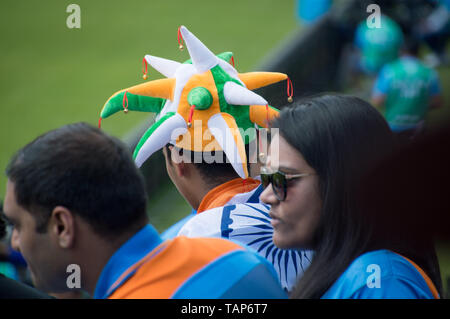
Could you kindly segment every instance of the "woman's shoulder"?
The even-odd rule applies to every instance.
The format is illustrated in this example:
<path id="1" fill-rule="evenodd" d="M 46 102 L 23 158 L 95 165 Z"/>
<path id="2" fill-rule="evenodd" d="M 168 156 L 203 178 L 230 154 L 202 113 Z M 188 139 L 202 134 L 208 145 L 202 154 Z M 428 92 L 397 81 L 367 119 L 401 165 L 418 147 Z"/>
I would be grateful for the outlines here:
<path id="1" fill-rule="evenodd" d="M 354 298 L 358 299 L 363 298 L 405 298 L 409 299 L 422 298 L 434 298 L 424 278 L 411 262 L 402 256 L 389 250 L 378 250 L 365 253 L 357 257 L 325 294 L 322 298 Z"/>

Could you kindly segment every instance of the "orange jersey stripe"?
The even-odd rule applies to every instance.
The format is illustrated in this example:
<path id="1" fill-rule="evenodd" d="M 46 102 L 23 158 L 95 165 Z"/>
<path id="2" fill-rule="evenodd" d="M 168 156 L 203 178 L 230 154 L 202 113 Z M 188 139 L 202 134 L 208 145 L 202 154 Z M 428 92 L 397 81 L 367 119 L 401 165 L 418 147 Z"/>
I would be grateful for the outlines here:
<path id="1" fill-rule="evenodd" d="M 206 210 L 218 207 L 224 206 L 228 202 L 235 196 L 241 193 L 249 192 L 259 186 L 260 182 L 254 179 L 248 178 L 244 180 L 240 178 L 237 178 L 216 187 L 210 191 L 205 195 L 198 208 L 196 213 L 200 213 Z"/>
<path id="2" fill-rule="evenodd" d="M 146 262 L 139 262 L 139 267 L 134 275 L 122 284 L 109 298 L 112 299 L 166 299 L 171 297 L 184 282 L 207 265 L 218 258 L 234 250 L 244 249 L 232 242 L 216 238 L 189 238 L 181 236 L 162 244 L 154 249 L 155 252 L 163 245 L 167 245 L 161 252 Z M 137 267 L 133 265 L 131 270 L 127 270 L 124 274 L 133 270 Z"/>

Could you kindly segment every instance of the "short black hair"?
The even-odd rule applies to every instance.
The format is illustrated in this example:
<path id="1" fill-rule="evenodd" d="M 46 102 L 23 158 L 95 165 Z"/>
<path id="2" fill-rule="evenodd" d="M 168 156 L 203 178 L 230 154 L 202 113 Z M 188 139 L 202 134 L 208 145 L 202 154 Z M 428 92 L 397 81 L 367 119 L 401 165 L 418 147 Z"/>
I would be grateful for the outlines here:
<path id="1" fill-rule="evenodd" d="M 414 56 L 418 56 L 419 54 L 420 46 L 420 42 L 416 37 L 412 36 L 407 36 L 409 37 L 406 37 L 404 42 L 403 45 L 403 49 L 405 52 Z"/>
<path id="2" fill-rule="evenodd" d="M 187 151 L 174 146 L 177 152 L 179 152 L 180 156 L 188 156 L 189 160 L 195 167 L 208 185 L 213 186 L 217 186 L 235 178 L 239 178 L 239 176 L 236 172 L 223 151 L 199 152 Z M 171 151 L 169 147 L 174 145 L 168 144 L 165 147 L 168 157 L 169 162 L 171 165 Z M 211 163 L 204 162 L 204 158 L 219 159 Z M 246 145 L 246 153 L 247 151 L 248 145 Z M 201 161 L 197 160 L 201 158 Z"/>
<path id="3" fill-rule="evenodd" d="M 1 240 L 5 237 L 6 233 L 6 222 L 4 218 L 3 217 L 3 204 L 1 200 L 0 201 L 0 240 Z"/>
<path id="4" fill-rule="evenodd" d="M 17 203 L 33 215 L 37 222 L 37 232 L 46 232 L 49 218 L 54 207 L 60 205 L 65 207 L 78 215 L 89 224 L 98 235 L 110 238 L 126 233 L 143 226 L 147 222 L 146 209 L 146 196 L 143 178 L 134 163 L 129 150 L 119 139 L 107 135 L 100 130 L 85 123 L 76 123 L 67 125 L 44 134 L 40 136 L 17 152 L 6 169 L 6 173 L 10 181 L 14 183 Z"/>

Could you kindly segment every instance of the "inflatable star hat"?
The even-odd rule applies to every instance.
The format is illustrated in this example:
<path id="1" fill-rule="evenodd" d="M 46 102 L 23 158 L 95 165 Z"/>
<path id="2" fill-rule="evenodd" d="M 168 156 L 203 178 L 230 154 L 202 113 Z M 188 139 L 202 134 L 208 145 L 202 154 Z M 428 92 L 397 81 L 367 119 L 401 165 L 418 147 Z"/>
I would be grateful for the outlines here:
<path id="1" fill-rule="evenodd" d="M 149 55 L 145 56 L 144 61 L 164 75 L 166 79 L 153 80 L 117 92 L 108 99 L 101 112 L 99 126 L 102 119 L 123 110 L 126 114 L 127 110 L 158 113 L 156 121 L 143 135 L 134 152 L 134 158 L 138 168 L 155 152 L 162 148 L 170 142 L 183 149 L 197 152 L 208 151 L 223 151 L 239 176 L 243 178 L 248 177 L 245 147 L 254 137 L 246 135 L 242 137 L 239 129 L 244 131 L 255 126 L 267 127 L 269 120 L 278 115 L 278 110 L 269 106 L 266 100 L 250 90 L 288 79 L 288 90 L 290 82 L 288 76 L 282 73 L 264 72 L 239 73 L 228 61 L 232 58 L 232 53 L 226 52 L 216 56 L 196 37 L 182 25 L 178 30 L 188 49 L 191 60 L 181 63 Z"/>

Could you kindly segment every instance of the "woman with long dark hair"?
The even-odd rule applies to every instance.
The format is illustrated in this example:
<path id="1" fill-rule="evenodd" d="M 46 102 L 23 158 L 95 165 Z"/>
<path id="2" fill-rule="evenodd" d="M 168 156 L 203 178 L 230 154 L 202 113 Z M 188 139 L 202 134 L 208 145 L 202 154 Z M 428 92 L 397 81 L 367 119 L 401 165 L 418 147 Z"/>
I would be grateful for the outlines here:
<path id="1" fill-rule="evenodd" d="M 273 242 L 280 248 L 293 248 L 314 249 L 315 253 L 311 264 L 297 284 L 290 297 L 296 298 L 432 298 L 438 296 L 436 287 L 440 287 L 440 279 L 435 271 L 438 267 L 435 258 L 434 249 L 424 238 L 414 239 L 400 223 L 386 227 L 384 215 L 372 210 L 360 200 L 361 180 L 375 165 L 395 148 L 394 137 L 383 117 L 369 104 L 355 97 L 334 95 L 325 95 L 303 100 L 282 110 L 270 127 L 279 129 L 279 133 L 271 142 L 279 145 L 271 148 L 266 167 L 262 167 L 261 176 L 265 189 L 260 198 L 271 206 L 272 224 L 274 228 Z"/>

